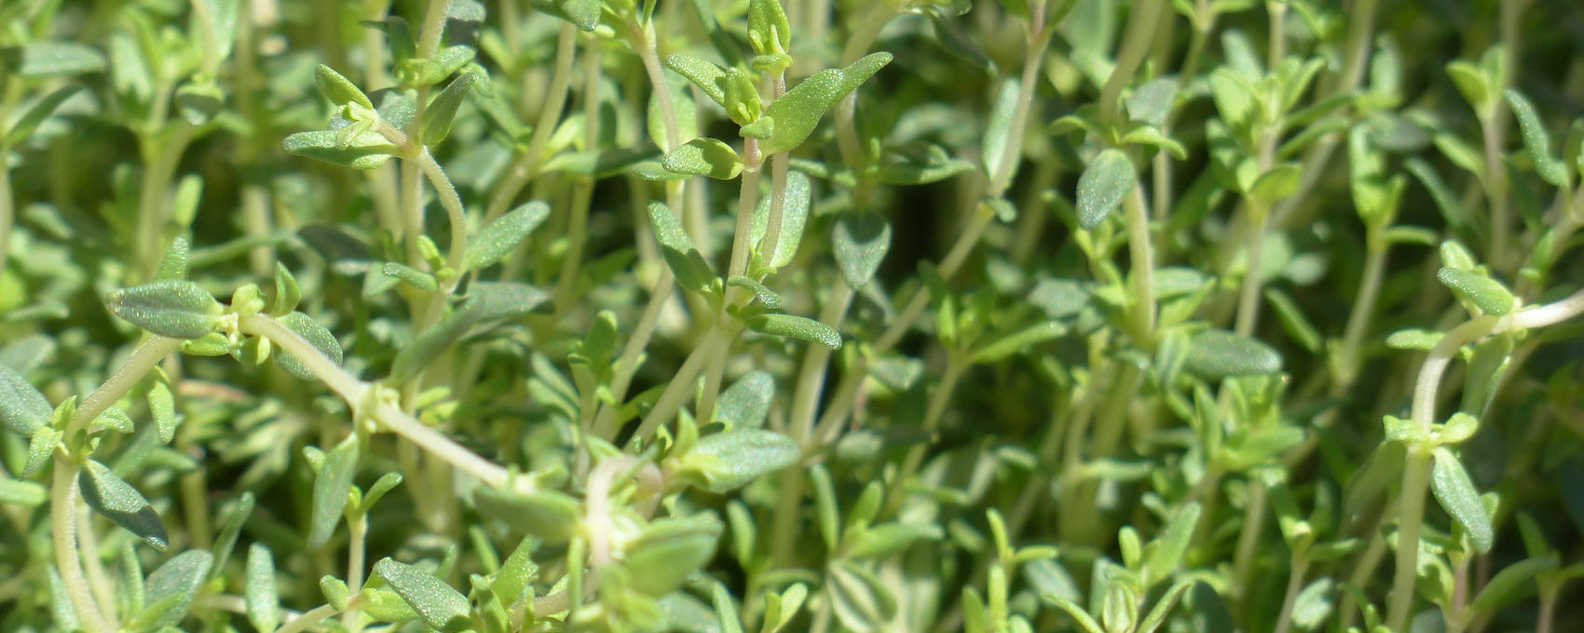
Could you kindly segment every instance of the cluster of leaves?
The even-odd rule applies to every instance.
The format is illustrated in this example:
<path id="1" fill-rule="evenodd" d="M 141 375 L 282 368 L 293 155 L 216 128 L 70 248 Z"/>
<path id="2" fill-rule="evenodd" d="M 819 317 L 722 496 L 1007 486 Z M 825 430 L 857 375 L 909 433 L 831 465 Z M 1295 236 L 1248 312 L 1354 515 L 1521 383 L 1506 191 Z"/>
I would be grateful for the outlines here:
<path id="1" fill-rule="evenodd" d="M 94 633 L 400 631 L 1149 633 L 1230 631 L 1412 633 L 1584 629 L 1584 610 L 1563 599 L 1584 568 L 1584 373 L 1577 358 L 1584 268 L 1569 257 L 1584 216 L 1584 105 L 1572 37 L 1584 11 L 1568 3 L 1269 0 L 435 0 L 296 3 L 271 0 L 10 1 L 0 5 L 0 594 L 0 631 Z"/>

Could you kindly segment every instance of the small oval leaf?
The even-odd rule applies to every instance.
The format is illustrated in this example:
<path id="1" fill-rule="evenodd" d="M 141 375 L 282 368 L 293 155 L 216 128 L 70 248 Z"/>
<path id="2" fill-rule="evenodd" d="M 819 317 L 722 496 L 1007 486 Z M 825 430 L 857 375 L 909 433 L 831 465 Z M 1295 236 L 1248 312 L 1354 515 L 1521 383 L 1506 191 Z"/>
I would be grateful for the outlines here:
<path id="1" fill-rule="evenodd" d="M 1099 154 L 1088 166 L 1080 177 L 1077 190 L 1077 208 L 1079 223 L 1084 229 L 1093 229 L 1121 204 L 1124 198 L 1136 185 L 1136 172 L 1132 163 L 1121 150 L 1107 149 Z"/>
<path id="2" fill-rule="evenodd" d="M 90 459 L 79 473 L 79 482 L 84 500 L 90 508 L 143 539 L 157 549 L 164 550 L 168 545 L 168 537 L 161 518 L 138 491 L 102 464 Z"/>
<path id="3" fill-rule="evenodd" d="M 212 331 L 223 308 L 209 293 L 196 283 L 182 280 L 164 280 L 130 288 L 113 291 L 106 298 L 107 307 L 115 315 L 143 329 L 160 336 L 183 339 L 199 338 Z"/>
<path id="4" fill-rule="evenodd" d="M 1222 330 L 1207 330 L 1196 335 L 1190 340 L 1187 367 L 1192 371 L 1206 378 L 1217 379 L 1232 376 L 1271 374 L 1281 370 L 1282 360 L 1278 352 L 1263 342 Z"/>

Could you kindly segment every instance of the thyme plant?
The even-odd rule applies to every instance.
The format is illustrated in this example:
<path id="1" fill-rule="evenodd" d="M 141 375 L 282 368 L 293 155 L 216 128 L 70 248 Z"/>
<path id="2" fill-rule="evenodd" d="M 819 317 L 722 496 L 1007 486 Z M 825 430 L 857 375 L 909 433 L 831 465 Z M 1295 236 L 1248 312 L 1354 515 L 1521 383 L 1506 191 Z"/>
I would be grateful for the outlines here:
<path id="1" fill-rule="evenodd" d="M 1584 269 L 1571 255 L 1584 219 L 1584 91 L 1576 39 L 1584 9 L 1567 2 L 1316 0 L 389 0 L 10 0 L 0 5 L 0 603 L 0 631 L 101 633 L 514 632 L 1197 633 L 1570 631 L 1584 628 L 1570 581 L 1584 573 L 1584 370 L 1579 366 Z"/>

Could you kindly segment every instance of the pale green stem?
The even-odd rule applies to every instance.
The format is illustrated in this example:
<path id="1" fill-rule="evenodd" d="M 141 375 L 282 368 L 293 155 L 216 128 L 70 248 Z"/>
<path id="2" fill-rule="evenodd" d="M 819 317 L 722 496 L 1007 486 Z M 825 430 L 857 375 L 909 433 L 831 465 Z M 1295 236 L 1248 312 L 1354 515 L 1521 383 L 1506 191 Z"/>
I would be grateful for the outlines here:
<path id="1" fill-rule="evenodd" d="M 569 90 L 574 60 L 577 29 L 570 23 L 564 23 L 559 34 L 553 74 L 526 153 L 520 155 L 509 169 L 505 177 L 494 189 L 487 206 L 485 221 L 489 222 L 503 214 L 524 186 L 534 177 L 546 146 L 563 112 Z M 599 56 L 597 47 L 591 45 L 589 55 Z"/>
<path id="2" fill-rule="evenodd" d="M 0 150 L 0 268 L 4 267 L 7 261 L 9 243 L 15 219 L 14 202 L 10 179 L 7 152 Z"/>
<path id="3" fill-rule="evenodd" d="M 468 235 L 468 230 L 464 207 L 451 181 L 426 147 L 421 147 L 415 158 L 420 168 L 438 193 L 440 202 L 447 212 L 451 228 L 451 243 L 447 264 L 454 274 L 460 274 L 465 264 Z M 449 294 L 449 287 L 445 292 Z"/>
<path id="4" fill-rule="evenodd" d="M 749 169 L 742 172 L 736 223 L 733 234 L 733 243 L 730 255 L 728 276 L 738 276 L 746 274 L 751 252 L 751 236 L 752 216 L 757 203 L 761 175 L 757 162 L 758 152 L 756 139 L 749 138 L 744 141 L 744 155 L 749 162 Z"/>
<path id="5" fill-rule="evenodd" d="M 1265 232 L 1268 224 L 1268 212 L 1261 206 L 1265 203 L 1249 200 L 1250 215 L 1254 224 L 1247 251 L 1247 260 L 1245 276 L 1242 281 L 1235 326 L 1235 332 L 1241 336 L 1251 336 L 1257 323 L 1259 308 L 1259 294 L 1262 280 L 1260 266 Z"/>
<path id="6" fill-rule="evenodd" d="M 1288 633 L 1291 629 L 1293 618 L 1293 611 L 1298 596 L 1303 586 L 1304 577 L 1310 562 L 1302 552 L 1295 552 L 1292 557 L 1290 573 L 1282 608 L 1279 614 L 1274 633 Z"/>
<path id="7" fill-rule="evenodd" d="M 1156 24 L 1163 10 L 1165 0 L 1140 0 L 1132 9 L 1122 46 L 1118 54 L 1115 67 L 1102 89 L 1099 102 L 1099 112 L 1103 121 L 1116 121 L 1120 115 L 1120 96 L 1147 54 L 1156 30 Z"/>
<path id="8" fill-rule="evenodd" d="M 79 402 L 65 430 L 67 437 L 91 422 L 138 384 L 145 375 L 168 356 L 180 350 L 183 340 L 151 336 L 138 345 L 123 363 L 106 380 L 102 385 Z"/>
<path id="9" fill-rule="evenodd" d="M 788 428 L 805 455 L 813 450 L 816 443 L 810 441 L 815 430 L 814 423 L 815 408 L 826 376 L 831 351 L 828 347 L 811 345 L 806 349 L 795 388 L 789 418 Z M 778 564 L 789 564 L 796 541 L 795 536 L 805 484 L 801 468 L 787 468 L 781 474 L 781 489 L 775 515 L 772 537 L 772 560 Z M 843 283 L 834 292 L 821 312 L 820 321 L 833 328 L 840 326 L 855 294 L 852 288 Z"/>
<path id="10" fill-rule="evenodd" d="M 190 4 L 194 20 L 198 26 L 200 49 L 200 64 L 203 73 L 212 77 L 216 75 L 221 59 L 211 54 L 218 46 L 218 37 L 216 31 L 216 18 L 209 3 L 203 0 L 191 0 Z"/>
<path id="11" fill-rule="evenodd" d="M 452 0 L 429 0 L 427 10 L 424 17 L 416 52 L 417 58 L 431 58 L 439 48 Z"/>
<path id="12" fill-rule="evenodd" d="M 789 155 L 785 152 L 778 152 L 771 156 L 772 183 L 771 188 L 771 200 L 765 234 L 760 243 L 760 252 L 767 265 L 775 260 L 779 244 L 783 221 L 789 163 Z"/>
<path id="13" fill-rule="evenodd" d="M 1008 129 L 1008 140 L 1002 148 L 1002 154 L 995 173 L 991 175 L 988 193 L 991 197 L 1000 197 L 1011 184 L 1022 155 L 1028 119 L 1034 103 L 1042 60 L 1054 33 L 1052 28 L 1037 27 L 1031 32 L 1028 44 L 1030 50 L 1020 78 L 1019 89 L 1019 99 L 1014 108 L 1013 116 Z M 1043 24 L 1043 3 L 1036 13 L 1037 23 Z"/>
<path id="14" fill-rule="evenodd" d="M 64 456 L 57 454 L 54 461 L 50 515 L 51 521 L 55 562 L 71 603 L 87 633 L 112 633 L 116 629 L 107 623 L 97 607 L 88 584 L 84 576 L 80 560 L 76 534 L 77 479 L 80 465 Z"/>
<path id="15" fill-rule="evenodd" d="M 1553 626 L 1557 601 L 1560 588 L 1544 588 L 1540 593 L 1536 628 L 1534 633 L 1551 633 Z"/>
<path id="16" fill-rule="evenodd" d="M 1349 92 L 1357 88 L 1362 81 L 1369 56 L 1374 24 L 1379 0 L 1356 0 L 1348 13 L 1349 31 L 1345 51 L 1344 65 L 1338 83 L 1325 92 L 1325 97 Z M 1273 216 L 1278 226 L 1285 226 L 1289 217 L 1317 183 L 1325 171 L 1325 167 L 1338 142 L 1339 136 L 1334 133 L 1321 140 L 1306 153 L 1301 168 L 1302 177 L 1294 195 L 1287 197 L 1274 211 Z"/>
<path id="17" fill-rule="evenodd" d="M 274 633 L 302 633 L 322 621 L 336 614 L 337 610 L 329 604 L 317 607 L 294 618 L 278 629 Z"/>
<path id="18" fill-rule="evenodd" d="M 348 521 L 348 556 L 346 581 L 350 594 L 355 595 L 362 590 L 365 568 L 367 516 L 361 512 L 355 517 Z M 355 617 L 354 612 L 349 610 L 342 616 L 342 625 L 346 630 L 354 632 L 361 630 L 359 619 Z"/>
<path id="19" fill-rule="evenodd" d="M 1361 358 L 1360 354 L 1363 338 L 1368 329 L 1380 291 L 1388 250 L 1384 239 L 1371 239 L 1359 290 L 1344 331 L 1342 346 L 1338 356 L 1340 360 L 1339 375 L 1335 377 L 1334 387 L 1345 390 L 1355 381 Z"/>
<path id="20" fill-rule="evenodd" d="M 1124 199 L 1128 237 L 1134 304 L 1131 311 L 1140 346 L 1145 349 L 1153 349 L 1156 315 L 1156 304 L 1153 280 L 1154 258 L 1151 246 L 1150 223 L 1147 206 L 1139 186 L 1135 186 Z"/>
<path id="21" fill-rule="evenodd" d="M 959 353 L 949 351 L 946 366 L 940 382 L 934 389 L 927 403 L 922 429 L 926 434 L 931 435 L 938 429 L 940 421 L 958 383 L 968 366 Z M 886 496 L 888 500 L 887 505 L 890 511 L 895 511 L 906 498 L 905 487 L 921 465 L 933 441 L 925 440 L 914 444 L 907 454 L 901 468 L 894 481 L 896 486 Z"/>
<path id="22" fill-rule="evenodd" d="M 237 326 L 244 332 L 264 337 L 294 357 L 316 377 L 357 411 L 370 417 L 388 430 L 409 441 L 457 469 L 478 479 L 487 485 L 501 488 L 508 485 L 508 470 L 481 457 L 413 417 L 385 398 L 376 396 L 370 403 L 370 385 L 359 380 L 323 354 L 299 335 L 268 316 L 254 314 L 240 318 Z"/>
<path id="23" fill-rule="evenodd" d="M 807 444 L 812 434 L 816 406 L 828 369 L 828 364 L 832 350 L 823 346 L 809 346 L 805 353 L 794 392 L 789 418 L 792 437 L 802 445 L 805 453 L 813 448 Z M 839 327 L 855 295 L 855 290 L 842 282 L 827 301 L 820 316 L 821 323 L 834 328 Z"/>
<path id="24" fill-rule="evenodd" d="M 1405 458 L 1401 494 L 1399 501 L 1399 524 L 1393 586 L 1389 595 L 1387 624 L 1393 631 L 1405 631 L 1413 601 L 1420 533 L 1430 466 L 1430 454 L 1421 448 L 1409 446 Z"/>
<path id="25" fill-rule="evenodd" d="M 79 505 L 78 525 L 82 527 L 76 532 L 87 580 L 97 604 L 111 628 L 120 628 L 114 591 L 101 559 L 97 539 L 91 523 L 92 511 L 85 505 Z"/>
<path id="26" fill-rule="evenodd" d="M 1500 125 L 1501 117 L 1499 109 L 1481 117 L 1481 124 L 1485 164 L 1484 168 L 1486 195 L 1490 209 L 1491 237 L 1489 243 L 1488 256 L 1490 264 L 1499 270 L 1508 270 L 1508 245 L 1511 229 L 1511 216 L 1509 196 L 1509 186 L 1503 154 L 1503 135 Z"/>
<path id="27" fill-rule="evenodd" d="M 712 327 L 703 340 L 690 354 L 676 373 L 650 411 L 643 419 L 633 436 L 633 440 L 645 440 L 650 436 L 662 425 L 673 419 L 686 398 L 695 386 L 695 380 L 704 367 L 704 363 L 716 353 L 718 347 L 729 344 L 733 336 L 719 327 Z"/>
<path id="28" fill-rule="evenodd" d="M 855 62 L 869 50 L 877 36 L 896 13 L 887 2 L 874 2 L 848 38 L 842 56 L 841 64 L 845 66 Z M 845 165 L 856 170 L 861 160 L 861 149 L 855 125 L 857 90 L 844 97 L 838 104 L 835 114 L 838 148 Z"/>
<path id="29" fill-rule="evenodd" d="M 614 367 L 610 390 L 616 402 L 622 401 L 638 368 L 640 359 L 644 356 L 646 347 L 658 325 L 660 314 L 675 288 L 675 279 L 669 268 L 663 267 L 651 291 L 650 299 Z M 619 407 L 604 406 L 594 424 L 594 435 L 610 441 L 617 430 L 614 426 Z"/>

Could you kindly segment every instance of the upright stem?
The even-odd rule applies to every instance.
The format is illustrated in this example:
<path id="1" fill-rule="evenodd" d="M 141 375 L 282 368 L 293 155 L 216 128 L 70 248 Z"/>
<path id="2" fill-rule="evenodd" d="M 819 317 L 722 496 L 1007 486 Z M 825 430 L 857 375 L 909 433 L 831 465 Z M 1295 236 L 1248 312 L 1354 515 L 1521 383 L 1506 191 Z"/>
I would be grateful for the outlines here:
<path id="1" fill-rule="evenodd" d="M 1165 4 L 1164 0 L 1141 0 L 1133 6 L 1124 38 L 1114 69 L 1102 89 L 1099 102 L 1099 110 L 1102 121 L 1117 121 L 1120 114 L 1120 95 L 1135 73 L 1148 52 L 1156 30 L 1156 25 Z"/>
<path id="2" fill-rule="evenodd" d="M 732 337 L 719 327 L 712 327 L 700 343 L 685 360 L 650 411 L 643 419 L 633 436 L 634 440 L 644 440 L 654 433 L 657 428 L 673 418 L 683 402 L 694 386 L 694 382 L 704 367 L 704 362 L 714 355 L 718 347 L 729 343 Z"/>
<path id="3" fill-rule="evenodd" d="M 420 38 L 417 44 L 417 58 L 431 58 L 438 49 L 452 0 L 429 0 L 420 33 Z"/>
<path id="4" fill-rule="evenodd" d="M 55 562 L 70 600 L 87 633 L 113 633 L 114 629 L 107 623 L 95 604 L 80 561 L 76 533 L 77 498 L 78 494 L 77 480 L 80 464 L 63 455 L 57 454 L 54 461 L 50 515 L 51 521 Z"/>
<path id="5" fill-rule="evenodd" d="M 877 36 L 896 13 L 887 2 L 875 2 L 848 38 L 842 54 L 841 64 L 845 66 L 855 62 L 868 51 Z M 835 116 L 838 146 L 844 164 L 856 172 L 862 158 L 860 144 L 856 131 L 855 122 L 857 90 L 844 97 L 837 106 Z"/>
<path id="6" fill-rule="evenodd" d="M 1405 631 L 1413 601 L 1417 567 L 1417 555 L 1430 467 L 1430 454 L 1421 448 L 1409 446 L 1405 458 L 1401 494 L 1399 501 L 1399 521 L 1393 587 L 1389 595 L 1388 626 L 1395 631 Z"/>
<path id="7" fill-rule="evenodd" d="M 15 217 L 13 195 L 10 182 L 7 152 L 0 150 L 0 268 L 4 267 L 7 261 L 9 243 Z"/>
<path id="8" fill-rule="evenodd" d="M 1309 563 L 1307 557 L 1300 551 L 1293 554 L 1289 578 L 1282 607 L 1273 633 L 1286 633 L 1290 631 L 1293 618 L 1292 613 L 1299 593 L 1302 588 L 1304 579 Z"/>
<path id="9" fill-rule="evenodd" d="M 451 228 L 450 249 L 448 253 L 447 265 L 454 274 L 460 274 L 465 264 L 468 236 L 468 230 L 464 207 L 451 181 L 426 147 L 421 147 L 414 159 L 437 192 L 441 203 L 447 212 Z"/>
<path id="10" fill-rule="evenodd" d="M 1133 287 L 1133 306 L 1131 312 L 1139 345 L 1145 349 L 1153 349 L 1156 310 L 1153 280 L 1154 258 L 1151 246 L 1148 210 L 1139 186 L 1135 186 L 1124 200 Z"/>
<path id="11" fill-rule="evenodd" d="M 554 68 L 546 97 L 541 107 L 528 149 L 515 160 L 508 170 L 505 177 L 494 188 L 486 208 L 485 221 L 491 221 L 503 214 L 524 186 L 534 177 L 546 146 L 562 115 L 569 90 L 574 60 L 577 29 L 569 22 L 562 25 L 559 33 Z M 598 56 L 597 46 L 590 46 L 588 55 Z"/>

